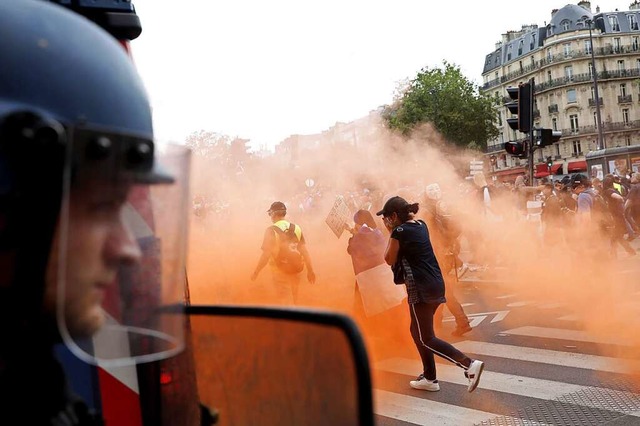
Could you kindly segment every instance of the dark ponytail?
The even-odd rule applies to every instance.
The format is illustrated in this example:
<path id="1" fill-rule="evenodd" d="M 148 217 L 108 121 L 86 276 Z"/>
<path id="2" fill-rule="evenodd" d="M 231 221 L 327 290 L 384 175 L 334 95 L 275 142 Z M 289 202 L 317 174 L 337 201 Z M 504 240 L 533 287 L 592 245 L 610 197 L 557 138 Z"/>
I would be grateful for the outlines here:
<path id="1" fill-rule="evenodd" d="M 411 204 L 407 204 L 404 208 L 397 212 L 399 219 L 401 222 L 405 222 L 409 220 L 412 220 L 415 213 L 416 214 L 419 210 L 419 203 L 415 203 Z"/>

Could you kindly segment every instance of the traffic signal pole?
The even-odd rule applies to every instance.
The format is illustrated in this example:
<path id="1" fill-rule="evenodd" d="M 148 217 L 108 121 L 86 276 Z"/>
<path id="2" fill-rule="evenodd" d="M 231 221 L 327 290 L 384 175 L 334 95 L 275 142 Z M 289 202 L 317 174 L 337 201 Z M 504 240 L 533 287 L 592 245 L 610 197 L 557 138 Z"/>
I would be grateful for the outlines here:
<path id="1" fill-rule="evenodd" d="M 528 165 L 529 185 L 533 185 L 534 173 L 534 151 L 536 147 L 535 133 L 534 128 L 534 118 L 533 120 L 534 110 L 535 84 L 534 78 L 529 79 L 530 89 L 530 96 L 528 100 L 529 104 L 529 112 L 528 110 L 530 127 L 529 133 L 528 154 Z"/>

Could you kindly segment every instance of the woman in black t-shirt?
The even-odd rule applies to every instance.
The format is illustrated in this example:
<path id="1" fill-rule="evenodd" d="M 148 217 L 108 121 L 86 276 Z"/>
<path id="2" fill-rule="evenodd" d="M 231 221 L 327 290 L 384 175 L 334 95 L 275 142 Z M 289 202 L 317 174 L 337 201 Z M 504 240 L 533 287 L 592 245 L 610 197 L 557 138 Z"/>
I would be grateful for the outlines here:
<path id="1" fill-rule="evenodd" d="M 417 348 L 423 364 L 423 373 L 409 383 L 412 388 L 437 392 L 440 388 L 437 380 L 434 353 L 454 363 L 465 370 L 465 375 L 469 380 L 468 391 L 472 392 L 477 387 L 484 365 L 482 361 L 471 359 L 451 345 L 435 336 L 433 325 L 433 316 L 439 305 L 445 301 L 445 287 L 443 277 L 431 244 L 427 227 L 423 221 L 414 220 L 414 216 L 418 211 L 418 204 L 409 204 L 404 198 L 396 196 L 389 199 L 377 214 L 383 216 L 384 224 L 391 233 L 385 253 L 385 261 L 394 269 L 394 282 L 406 284 L 411 320 L 410 331 Z"/>

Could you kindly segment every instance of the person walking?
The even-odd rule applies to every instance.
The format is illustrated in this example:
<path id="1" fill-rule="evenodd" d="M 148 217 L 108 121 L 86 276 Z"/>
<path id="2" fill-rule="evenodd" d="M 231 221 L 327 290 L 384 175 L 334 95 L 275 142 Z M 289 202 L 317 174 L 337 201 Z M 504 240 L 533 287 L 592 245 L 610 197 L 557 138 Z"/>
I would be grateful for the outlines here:
<path id="1" fill-rule="evenodd" d="M 265 231 L 261 248 L 262 254 L 251 277 L 251 281 L 255 281 L 262 269 L 269 263 L 276 297 L 279 301 L 287 305 L 298 304 L 300 275 L 305 266 L 309 283 L 314 284 L 316 278 L 301 227 L 286 220 L 287 209 L 284 203 L 277 201 L 272 203 L 267 212 L 273 223 Z"/>
<path id="2" fill-rule="evenodd" d="M 453 215 L 449 207 L 442 201 L 442 192 L 438 183 L 432 183 L 425 188 L 426 201 L 426 221 L 431 232 L 430 237 L 438 262 L 442 267 L 445 284 L 445 292 L 446 306 L 455 319 L 456 327 L 451 334 L 458 337 L 472 330 L 469 320 L 456 296 L 456 285 L 469 268 L 460 258 L 460 244 L 459 240 L 462 228 L 458 218 Z M 434 326 L 438 328 L 442 325 L 443 315 L 443 305 L 436 310 Z"/>
<path id="3" fill-rule="evenodd" d="M 434 353 L 465 370 L 465 376 L 469 379 L 468 392 L 473 392 L 477 387 L 485 365 L 482 361 L 472 359 L 458 350 L 452 345 L 436 337 L 434 332 L 433 317 L 438 306 L 446 301 L 444 280 L 433 249 L 425 222 L 414 218 L 419 209 L 418 203 L 410 204 L 402 197 L 396 196 L 389 198 L 377 215 L 383 217 L 383 221 L 390 234 L 385 254 L 385 260 L 394 272 L 394 283 L 406 285 L 411 321 L 410 332 L 423 363 L 423 372 L 414 380 L 409 383 L 412 388 L 429 391 L 439 391 L 440 387 L 437 378 Z"/>

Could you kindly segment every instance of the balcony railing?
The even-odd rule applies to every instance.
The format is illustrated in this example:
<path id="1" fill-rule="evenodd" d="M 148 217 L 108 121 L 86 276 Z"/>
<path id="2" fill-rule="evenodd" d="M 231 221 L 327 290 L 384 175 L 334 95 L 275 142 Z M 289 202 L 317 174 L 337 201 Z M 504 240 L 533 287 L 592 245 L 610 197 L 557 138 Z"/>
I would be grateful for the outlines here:
<path id="1" fill-rule="evenodd" d="M 618 96 L 618 103 L 631 103 L 632 101 L 632 95 L 627 95 L 623 96 Z"/>
<path id="2" fill-rule="evenodd" d="M 573 50 L 566 55 L 563 53 L 555 55 L 549 55 L 541 60 L 486 83 L 480 89 L 486 90 L 518 77 L 522 75 L 545 66 L 552 63 L 570 60 L 590 56 L 591 53 L 589 49 L 583 50 Z M 631 44 L 619 46 L 608 45 L 594 50 L 594 56 L 600 56 L 638 53 L 640 50 L 639 45 Z M 613 75 L 607 78 L 615 78 Z M 598 78 L 602 78 L 599 73 Z"/>
<path id="3" fill-rule="evenodd" d="M 550 114 L 553 113 L 558 113 L 558 105 L 556 104 L 551 104 L 553 105 L 549 105 L 548 110 Z"/>
<path id="4" fill-rule="evenodd" d="M 596 105 L 595 99 L 594 98 L 590 98 L 589 100 L 588 98 L 588 103 L 590 107 L 595 107 Z M 601 107 L 603 106 L 603 98 L 601 97 L 599 97 L 598 100 Z"/>

